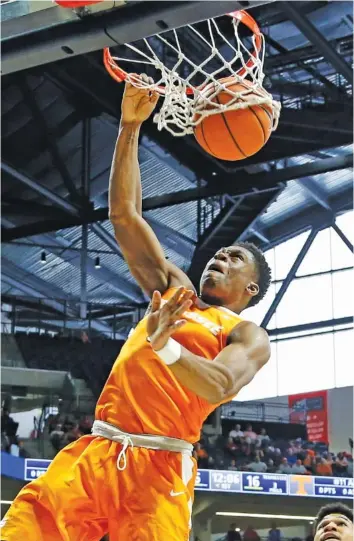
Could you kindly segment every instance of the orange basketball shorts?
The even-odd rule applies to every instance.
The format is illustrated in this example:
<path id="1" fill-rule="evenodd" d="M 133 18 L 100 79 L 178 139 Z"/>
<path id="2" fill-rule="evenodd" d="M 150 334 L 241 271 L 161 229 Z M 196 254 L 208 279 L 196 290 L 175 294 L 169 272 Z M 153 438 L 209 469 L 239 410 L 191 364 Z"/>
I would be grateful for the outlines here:
<path id="1" fill-rule="evenodd" d="M 117 457 L 123 445 L 100 437 L 84 436 L 64 449 L 57 455 L 44 475 L 25 486 L 17 496 L 3 520 L 1 541 L 98 541 L 108 532 L 110 541 L 188 541 L 194 485 L 197 469 L 195 460 L 188 454 L 133 447 L 126 450 L 127 466 L 122 472 L 117 469 Z"/>

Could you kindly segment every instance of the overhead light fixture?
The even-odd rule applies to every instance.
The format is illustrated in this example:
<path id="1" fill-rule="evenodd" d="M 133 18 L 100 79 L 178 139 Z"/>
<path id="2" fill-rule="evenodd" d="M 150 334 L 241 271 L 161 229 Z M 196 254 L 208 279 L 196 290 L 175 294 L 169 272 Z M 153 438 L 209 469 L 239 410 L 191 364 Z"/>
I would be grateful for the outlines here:
<path id="1" fill-rule="evenodd" d="M 46 255 L 45 251 L 42 251 L 41 254 L 41 264 L 45 264 L 47 262 L 46 257 Z"/>
<path id="2" fill-rule="evenodd" d="M 100 261 L 100 259 L 98 255 L 95 259 L 95 267 L 96 269 L 100 269 L 101 268 Z"/>
<path id="3" fill-rule="evenodd" d="M 216 512 L 216 515 L 220 516 L 239 517 L 259 518 L 274 519 L 293 520 L 312 521 L 316 518 L 312 516 L 285 515 L 271 514 L 245 513 L 239 512 Z"/>

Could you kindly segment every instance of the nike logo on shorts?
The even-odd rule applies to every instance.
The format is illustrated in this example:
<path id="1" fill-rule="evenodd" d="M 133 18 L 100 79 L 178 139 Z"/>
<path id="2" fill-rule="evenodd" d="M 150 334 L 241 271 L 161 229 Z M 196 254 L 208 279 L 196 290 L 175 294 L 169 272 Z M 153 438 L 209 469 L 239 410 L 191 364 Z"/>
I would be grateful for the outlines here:
<path id="1" fill-rule="evenodd" d="M 175 492 L 172 490 L 171 489 L 170 495 L 173 497 L 179 496 L 185 494 L 185 491 L 181 492 Z"/>

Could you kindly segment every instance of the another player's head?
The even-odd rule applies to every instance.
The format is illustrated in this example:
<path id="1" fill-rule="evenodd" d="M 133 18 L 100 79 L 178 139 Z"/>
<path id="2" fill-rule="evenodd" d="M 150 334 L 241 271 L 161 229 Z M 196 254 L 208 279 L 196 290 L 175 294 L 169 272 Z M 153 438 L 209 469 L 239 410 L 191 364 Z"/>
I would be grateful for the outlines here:
<path id="1" fill-rule="evenodd" d="M 348 507 L 341 503 L 334 503 L 323 506 L 319 511 L 316 518 L 314 528 L 315 534 L 314 541 L 353 541 L 353 511 Z"/>
<path id="2" fill-rule="evenodd" d="M 240 242 L 235 245 L 225 248 L 221 248 L 208 263 L 203 272 L 200 282 L 200 295 L 202 299 L 209 304 L 226 306 L 239 313 L 247 307 L 255 306 L 265 295 L 270 284 L 271 278 L 271 271 L 261 250 L 251 243 L 245 242 Z"/>

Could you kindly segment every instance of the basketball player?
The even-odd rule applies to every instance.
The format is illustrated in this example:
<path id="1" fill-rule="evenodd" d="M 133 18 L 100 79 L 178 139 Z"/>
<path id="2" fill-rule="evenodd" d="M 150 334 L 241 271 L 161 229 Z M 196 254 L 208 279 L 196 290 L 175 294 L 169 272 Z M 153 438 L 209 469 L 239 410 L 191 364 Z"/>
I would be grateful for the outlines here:
<path id="1" fill-rule="evenodd" d="M 315 523 L 315 534 L 314 541 L 352 541 L 354 532 L 353 527 L 353 511 L 345 505 L 341 503 L 335 503 L 323 506 L 318 512 Z"/>
<path id="2" fill-rule="evenodd" d="M 142 216 L 141 189 L 137 150 L 139 131 L 142 122 L 150 116 L 157 102 L 157 96 L 127 84 L 122 105 L 121 127 L 113 159 L 110 183 L 110 216 L 119 245 L 133 275 L 145 292 L 152 297 L 150 312 L 138 325 L 121 350 L 98 401 L 92 435 L 84 436 L 64 449 L 57 455 L 44 475 L 24 488 L 15 500 L 6 517 L 1 539 L 5 541 L 96 541 L 109 531 L 110 541 L 186 541 L 189 536 L 196 464 L 191 456 L 193 443 L 198 441 L 203 421 L 219 405 L 231 399 L 246 385 L 269 359 L 270 349 L 267 333 L 251 322 L 243 321 L 239 315 L 244 308 L 256 304 L 264 295 L 270 282 L 270 271 L 262 254 L 254 245 L 243 243 L 220 249 L 209 262 L 201 277 L 199 298 L 186 274 L 166 259 L 158 240 Z"/>

